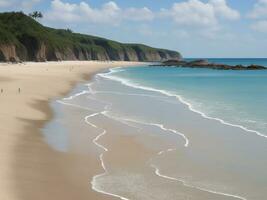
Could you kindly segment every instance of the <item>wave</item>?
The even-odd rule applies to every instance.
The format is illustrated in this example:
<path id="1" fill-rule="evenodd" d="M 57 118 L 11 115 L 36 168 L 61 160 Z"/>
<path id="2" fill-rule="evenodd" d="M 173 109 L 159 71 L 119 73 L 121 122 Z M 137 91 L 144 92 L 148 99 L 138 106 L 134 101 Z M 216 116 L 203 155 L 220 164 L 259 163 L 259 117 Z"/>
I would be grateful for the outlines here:
<path id="1" fill-rule="evenodd" d="M 198 186 L 194 186 L 187 183 L 186 180 L 179 179 L 174 177 L 168 176 L 161 173 L 160 174 L 160 169 L 155 165 L 151 164 L 150 166 L 155 169 L 155 174 L 160 177 L 163 178 L 170 180 L 181 182 L 185 187 L 187 187 L 214 194 L 230 197 L 242 200 L 247 200 L 246 198 L 236 195 L 234 195 L 217 191 L 212 190 L 203 188 Z M 189 145 L 189 140 L 182 134 L 175 130 L 166 128 L 165 129 L 164 125 L 152 123 L 144 122 L 132 119 L 126 118 L 122 118 L 116 117 L 109 115 L 107 111 L 106 111 L 102 113 L 102 114 L 109 118 L 115 119 L 116 120 L 120 122 L 126 121 L 139 124 L 146 125 L 155 126 L 165 131 L 171 132 L 179 135 L 184 137 L 186 141 L 185 145 L 183 146 L 187 148 Z M 160 156 L 166 153 L 172 152 L 178 150 L 176 149 L 166 149 L 168 150 L 163 150 L 157 153 L 158 156 Z M 153 159 L 149 160 L 152 161 L 152 160 Z"/>
<path id="2" fill-rule="evenodd" d="M 247 200 L 246 198 L 236 195 L 229 194 L 221 192 L 210 190 L 209 189 L 205 189 L 201 187 L 190 185 L 185 181 L 181 179 L 176 178 L 161 174 L 159 168 L 158 169 L 155 165 L 151 165 L 151 167 L 155 169 L 155 174 L 160 177 L 162 178 L 169 179 L 169 180 L 181 182 L 184 186 L 199 190 L 201 191 L 210 193 L 224 196 L 231 197 L 242 200 Z"/>
<path id="3" fill-rule="evenodd" d="M 88 92 L 90 91 L 83 90 L 83 91 L 78 93 L 62 99 L 65 100 L 71 100 L 77 97 L 82 95 L 90 93 Z"/>
<path id="4" fill-rule="evenodd" d="M 176 130 L 167 128 L 162 124 L 151 123 L 149 122 L 144 122 L 132 119 L 127 118 L 111 117 L 111 116 L 106 113 L 108 112 L 104 112 L 104 115 L 108 116 L 108 117 L 116 119 L 120 121 L 126 121 L 130 122 L 135 123 L 146 125 L 153 126 L 160 128 L 161 130 L 173 133 L 182 137 L 185 141 L 184 147 L 188 147 L 189 145 L 189 139 L 185 136 L 186 135 Z"/>
<path id="5" fill-rule="evenodd" d="M 104 171 L 104 173 L 97 175 L 96 175 L 93 177 L 91 183 L 93 191 L 94 190 L 97 192 L 111 196 L 119 198 L 123 200 L 130 200 L 122 196 L 115 194 L 107 192 L 98 188 L 97 185 L 97 178 L 104 176 L 108 174 L 108 171 L 105 165 L 103 157 L 104 155 L 104 153 L 101 153 L 99 157 L 99 159 L 101 163 L 101 165 Z M 101 128 L 100 128 L 91 122 L 89 121 L 89 117 L 90 118 L 94 117 L 103 113 L 104 111 L 100 112 L 99 112 L 86 116 L 85 118 L 85 122 L 91 126 L 97 129 L 102 129 L 102 131 L 93 141 L 94 144 L 99 147 L 105 152 L 108 152 L 108 149 L 99 143 L 98 142 L 99 139 L 105 135 L 106 135 L 107 131 L 105 129 Z"/>
<path id="6" fill-rule="evenodd" d="M 153 126 L 157 127 L 165 131 L 173 133 L 178 135 L 182 137 L 185 141 L 184 147 L 189 147 L 189 140 L 184 134 L 172 129 L 166 128 L 164 125 L 160 124 L 144 122 L 132 119 L 119 118 L 112 116 L 108 114 L 108 108 L 112 106 L 111 102 L 107 102 L 101 101 L 106 104 L 106 105 L 103 111 L 99 111 L 91 110 L 81 106 L 73 104 L 58 100 L 57 102 L 69 106 L 74 106 L 74 107 L 91 111 L 94 111 L 94 113 L 89 115 L 84 118 L 84 121 L 89 125 L 96 129 L 98 129 L 102 132 L 94 138 L 92 142 L 101 149 L 104 151 L 99 155 L 99 159 L 102 167 L 104 171 L 102 174 L 95 175 L 92 179 L 91 183 L 92 189 L 100 193 L 115 197 L 124 200 L 130 200 L 122 196 L 105 191 L 99 188 L 97 183 L 97 179 L 104 176 L 108 174 L 108 171 L 105 165 L 104 158 L 104 152 L 110 151 L 106 147 L 98 142 L 101 138 L 107 134 L 107 130 L 104 129 L 91 122 L 90 119 L 99 115 L 102 115 L 120 122 L 130 126 L 127 122 L 136 123 Z M 243 200 L 247 200 L 244 198 L 236 195 L 232 195 L 201 188 L 187 184 L 186 181 L 172 177 L 161 174 L 159 169 L 154 164 L 150 166 L 155 169 L 155 174 L 159 177 L 183 183 L 184 186 L 192 188 L 211 193 L 231 197 L 237 198 Z M 89 91 L 83 91 L 63 99 L 64 100 L 72 100 L 84 94 L 87 94 L 93 91 L 89 87 Z M 161 151 L 156 155 L 161 155 L 168 152 L 174 151 L 177 149 L 169 149 Z"/>
<path id="7" fill-rule="evenodd" d="M 88 87 L 89 91 L 83 91 L 62 99 L 62 100 L 55 101 L 63 105 L 68 106 L 74 107 L 80 109 L 91 111 L 92 111 L 96 112 L 92 114 L 85 117 L 84 119 L 85 123 L 86 123 L 96 129 L 102 129 L 102 132 L 93 139 L 93 142 L 94 144 L 105 152 L 106 152 L 110 151 L 104 146 L 99 143 L 98 140 L 105 135 L 106 135 L 107 131 L 104 129 L 99 127 L 93 123 L 88 120 L 99 115 L 104 115 L 104 113 L 106 110 L 110 105 L 110 103 L 105 106 L 104 111 L 98 112 L 94 111 L 96 110 L 89 109 L 85 107 L 70 103 L 63 102 L 67 100 L 72 100 L 80 96 L 85 94 L 89 94 L 92 90 L 90 90 L 90 87 Z M 119 195 L 107 192 L 98 188 L 97 183 L 97 178 L 104 176 L 108 174 L 108 171 L 105 165 L 103 157 L 105 153 L 101 153 L 99 157 L 100 162 L 102 167 L 104 171 L 104 173 L 96 175 L 92 178 L 91 185 L 92 185 L 92 189 L 100 193 L 118 198 L 122 200 L 130 200 L 120 195 Z M 86 85 L 88 86 L 92 85 L 90 84 L 92 83 L 88 84 Z"/>
<path id="8" fill-rule="evenodd" d="M 237 128 L 239 128 L 247 132 L 256 134 L 256 135 L 264 138 L 267 139 L 267 135 L 264 134 L 259 132 L 260 131 L 253 130 L 241 125 L 231 123 L 219 118 L 215 117 L 211 117 L 204 113 L 194 108 L 193 105 L 188 102 L 181 96 L 176 94 L 169 91 L 164 90 L 151 87 L 144 86 L 133 82 L 127 79 L 111 75 L 122 71 L 120 66 L 119 68 L 110 69 L 110 71 L 106 73 L 100 73 L 95 76 L 97 76 L 111 80 L 119 82 L 122 84 L 132 88 L 155 92 L 165 95 L 169 97 L 174 97 L 179 100 L 182 104 L 186 105 L 189 109 L 189 110 L 202 116 L 203 118 L 220 122 L 222 124 Z"/>
<path id="9" fill-rule="evenodd" d="M 118 95 L 133 96 L 140 96 L 144 97 L 157 98 L 166 98 L 168 97 L 163 97 L 155 95 L 137 94 L 139 93 L 128 93 L 118 92 L 102 91 L 94 91 L 94 94 L 113 94 Z"/>

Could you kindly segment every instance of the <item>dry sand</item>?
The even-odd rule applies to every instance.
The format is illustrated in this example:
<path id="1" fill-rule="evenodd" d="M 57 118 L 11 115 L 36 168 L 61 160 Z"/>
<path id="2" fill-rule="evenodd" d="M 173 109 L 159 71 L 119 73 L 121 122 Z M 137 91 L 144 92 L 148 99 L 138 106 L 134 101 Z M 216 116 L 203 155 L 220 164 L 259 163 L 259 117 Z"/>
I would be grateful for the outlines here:
<path id="1" fill-rule="evenodd" d="M 40 130 L 47 121 L 53 117 L 53 113 L 49 105 L 50 100 L 57 97 L 63 96 L 70 91 L 75 84 L 85 80 L 98 71 L 111 67 L 137 65 L 141 63 L 125 62 L 115 62 L 70 61 L 66 62 L 31 63 L 23 64 L 0 64 L 0 119 L 1 123 L 0 130 L 0 200 L 58 200 L 62 199 L 66 200 L 83 199 L 89 200 L 108 199 L 112 199 L 111 197 L 97 193 L 90 188 L 90 179 L 96 174 L 101 173 L 102 169 L 99 163 L 98 157 L 91 157 L 86 154 L 78 154 L 73 152 L 63 153 L 57 152 L 51 149 L 45 142 Z"/>

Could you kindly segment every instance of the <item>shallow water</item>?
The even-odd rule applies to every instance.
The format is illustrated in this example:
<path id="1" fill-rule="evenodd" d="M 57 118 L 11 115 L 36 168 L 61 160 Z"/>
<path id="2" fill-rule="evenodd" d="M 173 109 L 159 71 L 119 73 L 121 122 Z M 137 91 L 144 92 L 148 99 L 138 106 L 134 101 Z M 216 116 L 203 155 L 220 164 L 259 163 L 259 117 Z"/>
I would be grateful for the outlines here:
<path id="1" fill-rule="evenodd" d="M 89 151 L 93 150 L 98 157 L 104 173 L 95 176 L 91 181 L 91 187 L 97 191 L 123 199 L 198 199 L 243 199 L 260 200 L 265 199 L 267 192 L 267 173 L 265 169 L 267 164 L 266 113 L 262 106 L 266 104 L 266 83 L 267 73 L 262 71 L 254 72 L 241 72 L 188 69 L 138 67 L 134 68 L 119 68 L 96 75 L 95 79 L 87 85 L 76 88 L 71 97 L 55 102 L 56 118 L 47 127 L 45 132 L 48 142 L 56 149 L 64 151 L 73 146 L 77 148 L 79 141 L 69 140 L 71 132 L 78 131 L 81 125 L 84 133 L 88 132 L 92 136 L 82 143 L 88 142 Z M 68 130 L 65 135 L 59 130 L 61 126 Z M 64 145 L 58 143 L 54 141 L 64 141 Z M 67 124 L 75 124 L 71 125 L 72 129 L 68 128 Z M 250 102 L 257 102 L 254 107 Z M 248 123 L 248 121 L 256 121 L 256 123 Z"/>

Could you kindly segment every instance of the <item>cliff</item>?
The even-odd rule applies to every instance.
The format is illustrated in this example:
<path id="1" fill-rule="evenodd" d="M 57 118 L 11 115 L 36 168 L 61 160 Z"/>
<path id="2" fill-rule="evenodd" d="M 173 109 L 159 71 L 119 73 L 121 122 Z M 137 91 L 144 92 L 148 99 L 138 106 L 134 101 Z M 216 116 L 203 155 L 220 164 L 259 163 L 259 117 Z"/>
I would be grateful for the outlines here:
<path id="1" fill-rule="evenodd" d="M 38 61 L 49 61 L 72 60 L 100 60 L 133 61 L 160 61 L 170 59 L 181 59 L 180 53 L 173 51 L 153 48 L 142 44 L 124 44 L 102 38 L 82 34 L 74 33 L 70 30 L 54 29 L 44 26 L 21 12 L 11 12 L 9 13 L 0 13 L 0 62 Z"/>

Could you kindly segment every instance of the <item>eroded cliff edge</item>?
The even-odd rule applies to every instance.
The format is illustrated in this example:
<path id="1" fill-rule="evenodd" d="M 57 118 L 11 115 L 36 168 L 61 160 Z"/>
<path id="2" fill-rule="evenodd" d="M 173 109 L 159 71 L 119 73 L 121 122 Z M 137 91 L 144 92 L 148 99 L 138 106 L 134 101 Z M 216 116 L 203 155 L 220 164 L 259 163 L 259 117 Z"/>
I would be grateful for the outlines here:
<path id="1" fill-rule="evenodd" d="M 70 30 L 54 29 L 44 26 L 21 12 L 10 12 L 8 13 L 0 13 L 0 61 L 4 62 L 35 61 L 49 61 L 72 60 L 105 60 L 128 61 L 160 61 L 170 59 L 181 59 L 181 55 L 179 52 L 162 49 L 153 48 L 142 44 L 125 44 L 102 38 L 82 34 L 74 33 Z"/>

